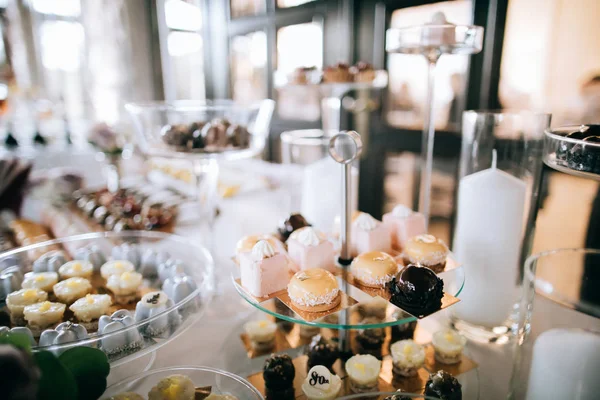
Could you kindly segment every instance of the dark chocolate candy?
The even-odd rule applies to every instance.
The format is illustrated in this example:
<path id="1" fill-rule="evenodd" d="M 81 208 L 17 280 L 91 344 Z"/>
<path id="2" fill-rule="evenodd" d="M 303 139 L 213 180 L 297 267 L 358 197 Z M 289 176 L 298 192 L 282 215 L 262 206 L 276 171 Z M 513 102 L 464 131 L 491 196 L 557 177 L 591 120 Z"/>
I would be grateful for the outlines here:
<path id="1" fill-rule="evenodd" d="M 290 357 L 284 353 L 280 355 L 272 355 L 266 359 L 263 369 L 263 376 L 266 388 L 278 392 L 284 392 L 288 389 L 293 387 L 293 382 L 295 375 L 295 368 Z"/>
<path id="2" fill-rule="evenodd" d="M 414 315 L 422 315 L 436 310 L 441 307 L 441 300 L 443 297 L 443 282 L 431 269 L 414 265 L 409 265 L 401 271 L 399 275 L 395 277 L 388 284 L 388 289 L 391 294 L 390 302 Z"/>
<path id="3" fill-rule="evenodd" d="M 283 241 L 287 241 L 287 240 L 292 232 L 303 227 L 311 226 L 302 215 L 298 213 L 291 214 L 287 219 L 282 221 L 278 229 L 278 231 Z"/>
<path id="4" fill-rule="evenodd" d="M 447 372 L 441 370 L 433 374 L 431 374 L 426 384 L 424 394 L 441 400 L 462 400 L 462 388 L 457 379 Z"/>
<path id="5" fill-rule="evenodd" d="M 308 356 L 307 367 L 307 371 L 311 369 L 313 366 L 320 365 L 324 366 L 333 372 L 332 367 L 335 362 L 339 357 L 339 352 L 336 344 L 323 338 L 320 334 L 313 337 L 313 338 L 309 346 L 308 345 L 305 352 Z"/>

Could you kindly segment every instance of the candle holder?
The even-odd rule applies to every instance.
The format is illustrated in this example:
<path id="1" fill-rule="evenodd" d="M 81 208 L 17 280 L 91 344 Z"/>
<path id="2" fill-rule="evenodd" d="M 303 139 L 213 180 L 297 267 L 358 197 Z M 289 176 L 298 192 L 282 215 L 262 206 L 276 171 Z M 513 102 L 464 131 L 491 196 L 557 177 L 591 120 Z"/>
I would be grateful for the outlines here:
<path id="1" fill-rule="evenodd" d="M 443 54 L 469 55 L 479 53 L 482 49 L 484 28 L 476 26 L 455 25 L 447 22 L 443 13 L 437 13 L 432 17 L 432 22 L 425 25 L 386 30 L 386 52 L 391 53 L 411 54 L 424 56 L 428 64 L 428 80 L 422 140 L 420 175 L 419 211 L 426 216 L 426 222 L 428 223 L 430 215 L 431 186 L 435 130 L 434 117 L 434 87 L 436 72 L 436 66 L 439 59 Z"/>
<path id="2" fill-rule="evenodd" d="M 518 340 L 509 396 L 510 399 L 544 400 L 549 399 L 561 399 L 588 400 L 597 399 L 600 392 L 600 381 L 597 376 L 600 365 L 600 302 L 598 295 L 600 264 L 600 250 L 588 249 L 559 249 L 530 256 L 525 263 L 523 290 L 518 325 Z"/>
<path id="3" fill-rule="evenodd" d="M 531 249 L 536 216 L 538 191 L 541 178 L 544 130 L 549 126 L 551 117 L 547 114 L 483 111 L 466 111 L 463 115 L 463 138 L 459 169 L 459 181 L 456 222 L 453 247 L 456 258 L 462 262 L 470 282 L 463 292 L 460 303 L 455 308 L 451 319 L 455 327 L 472 340 L 501 344 L 506 343 L 513 337 L 517 319 L 519 291 L 522 280 L 522 266 Z"/>

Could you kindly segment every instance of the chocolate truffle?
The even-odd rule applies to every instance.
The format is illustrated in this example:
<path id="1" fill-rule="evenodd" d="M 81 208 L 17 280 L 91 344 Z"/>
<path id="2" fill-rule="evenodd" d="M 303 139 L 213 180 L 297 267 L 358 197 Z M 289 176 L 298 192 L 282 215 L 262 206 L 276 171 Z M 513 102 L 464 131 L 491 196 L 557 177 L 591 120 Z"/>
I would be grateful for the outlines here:
<path id="1" fill-rule="evenodd" d="M 401 340 L 413 339 L 415 330 L 417 325 L 417 320 L 406 324 L 395 325 L 391 327 L 391 334 L 393 342 Z M 394 318 L 398 319 L 395 315 Z"/>
<path id="2" fill-rule="evenodd" d="M 280 234 L 280 239 L 285 242 L 288 239 L 292 232 L 303 227 L 311 226 L 302 215 L 298 213 L 292 214 L 286 219 L 281 222 L 277 232 Z"/>
<path id="3" fill-rule="evenodd" d="M 305 351 L 308 357 L 307 366 L 307 370 L 310 370 L 313 366 L 320 365 L 324 366 L 333 372 L 332 367 L 335 362 L 339 357 L 339 352 L 336 344 L 323 338 L 321 335 L 315 335 L 310 344 Z"/>
<path id="4" fill-rule="evenodd" d="M 280 400 L 294 399 L 295 393 L 293 386 L 293 383 L 295 375 L 295 368 L 291 358 L 285 354 L 273 355 L 266 359 L 263 370 L 263 377 L 265 382 L 266 392 L 266 399 Z"/>
<path id="5" fill-rule="evenodd" d="M 443 296 L 443 282 L 431 269 L 414 265 L 409 265 L 396 277 L 388 284 L 388 289 L 391 294 L 391 302 L 414 315 L 423 315 L 441 308 L 441 300 Z"/>
<path id="6" fill-rule="evenodd" d="M 424 394 L 441 400 L 462 400 L 462 388 L 457 379 L 450 374 L 442 370 L 441 370 L 433 374 L 431 374 L 426 384 Z"/>

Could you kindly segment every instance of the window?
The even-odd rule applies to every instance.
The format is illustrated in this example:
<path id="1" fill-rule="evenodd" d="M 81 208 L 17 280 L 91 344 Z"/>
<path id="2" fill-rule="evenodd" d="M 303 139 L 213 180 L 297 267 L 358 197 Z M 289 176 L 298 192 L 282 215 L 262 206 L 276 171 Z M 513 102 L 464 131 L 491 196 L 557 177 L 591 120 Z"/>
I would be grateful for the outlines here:
<path id="1" fill-rule="evenodd" d="M 317 23 L 306 23 L 281 27 L 277 32 L 277 69 L 279 74 L 290 75 L 296 68 L 306 66 L 314 66 L 319 69 L 323 67 L 323 32 L 322 25 Z M 317 88 L 303 87 L 289 87 L 279 89 L 277 107 L 279 116 L 285 119 L 318 120 L 320 116 L 320 96 Z"/>
<path id="2" fill-rule="evenodd" d="M 390 54 L 388 58 L 389 86 L 389 97 L 386 109 L 386 118 L 389 124 L 398 127 L 420 130 L 423 125 L 423 119 L 427 86 L 427 68 L 425 58 L 413 55 L 397 54 Z M 466 75 L 469 59 L 465 56 L 442 56 L 437 64 L 436 71 L 435 98 L 435 121 L 436 129 L 455 130 L 460 120 L 461 110 L 457 106 L 461 97 L 465 90 Z M 472 3 L 468 0 L 442 2 L 429 5 L 399 9 L 392 13 L 391 27 L 398 28 L 422 24 L 430 21 L 433 14 L 438 11 L 444 12 L 448 21 L 457 24 L 471 24 Z"/>
<path id="3" fill-rule="evenodd" d="M 596 0 L 579 0 L 577 7 L 557 1 L 531 0 L 513 0 L 509 2 L 502 59 L 499 89 L 500 99 L 503 107 L 551 111 L 553 125 L 596 123 L 600 120 L 600 59 L 597 54 L 600 47 L 600 25 L 596 22 L 600 16 L 600 7 Z"/>
<path id="4" fill-rule="evenodd" d="M 255 15 L 263 13 L 266 11 L 266 5 L 265 0 L 231 0 L 230 2 L 231 18 L 236 18 Z"/>
<path id="5" fill-rule="evenodd" d="M 268 97 L 266 77 L 267 71 L 267 46 L 266 35 L 264 31 L 259 31 L 243 35 L 236 36 L 232 38 L 230 46 L 231 57 L 232 93 L 233 99 L 241 103 L 252 103 Z"/>
<path id="6" fill-rule="evenodd" d="M 206 96 L 204 69 L 204 42 L 201 34 L 202 24 L 202 12 L 195 1 L 167 0 L 164 3 L 164 14 L 159 14 L 159 25 L 163 63 L 163 77 L 166 99 L 171 101 L 183 99 L 204 100 Z"/>

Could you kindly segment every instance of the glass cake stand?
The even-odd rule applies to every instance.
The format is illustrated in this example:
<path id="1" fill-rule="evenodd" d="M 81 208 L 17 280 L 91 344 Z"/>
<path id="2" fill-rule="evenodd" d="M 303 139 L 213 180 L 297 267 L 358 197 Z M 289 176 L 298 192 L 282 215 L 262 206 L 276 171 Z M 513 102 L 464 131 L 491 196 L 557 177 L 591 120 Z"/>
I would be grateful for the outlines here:
<path id="1" fill-rule="evenodd" d="M 202 208 L 200 216 L 207 221 L 212 234 L 212 224 L 215 218 L 218 194 L 219 162 L 237 160 L 254 157 L 263 151 L 268 137 L 271 119 L 274 108 L 274 101 L 267 99 L 251 105 L 236 104 L 233 100 L 156 102 L 138 103 L 128 103 L 125 107 L 132 117 L 135 125 L 140 149 L 146 156 L 186 160 L 191 163 L 194 176 L 197 195 Z M 169 144 L 164 139 L 163 130 L 166 126 L 182 124 L 190 125 L 197 121 L 208 122 L 217 119 L 226 120 L 231 123 L 246 127 L 250 135 L 248 146 L 244 148 L 228 147 L 209 152 L 203 148 L 190 149 L 185 146 L 177 146 Z"/>
<path id="2" fill-rule="evenodd" d="M 141 344 L 128 350 L 107 355 L 113 368 L 136 359 L 156 350 L 176 338 L 200 319 L 210 305 L 215 289 L 215 276 L 213 259 L 207 249 L 191 241 L 179 236 L 161 232 L 137 231 L 90 233 L 66 237 L 22 247 L 0 254 L 0 283 L 4 284 L 3 276 L 10 272 L 14 265 L 22 275 L 32 270 L 32 262 L 47 251 L 60 249 L 66 253 L 68 259 L 72 259 L 76 251 L 85 246 L 97 246 L 99 252 L 108 260 L 114 246 L 126 243 L 139 246 L 142 251 L 148 248 L 157 251 L 166 251 L 174 259 L 180 260 L 183 272 L 194 280 L 197 288 L 179 302 L 161 312 L 148 318 L 106 334 L 90 333 L 88 338 L 63 344 L 40 347 L 36 345 L 33 350 L 63 351 L 76 346 L 90 346 L 104 349 L 101 343 L 116 340 L 144 328 L 153 322 L 163 318 L 169 321 L 169 328 L 159 335 L 142 334 Z M 150 280 L 145 278 L 139 290 L 145 293 L 161 289 L 162 281 L 158 278 Z M 106 292 L 103 279 L 96 272 L 91 280 L 95 292 Z M 122 308 L 129 309 L 133 316 L 136 302 L 125 305 L 114 305 L 109 309 L 110 313 Z M 0 299 L 0 312 L 5 312 L 5 301 Z M 12 291 L 20 289 L 20 285 L 10 290 Z"/>
<path id="3" fill-rule="evenodd" d="M 356 90 L 365 90 L 382 89 L 388 86 L 388 76 L 387 71 L 383 70 L 375 71 L 375 79 L 371 82 L 355 82 L 337 83 L 320 82 L 320 76 L 318 76 L 311 82 L 304 84 L 295 83 L 290 80 L 288 76 L 280 71 L 276 71 L 274 77 L 274 81 L 276 89 L 293 88 L 309 88 L 318 89 L 321 97 L 322 129 L 326 131 L 339 131 L 341 128 L 341 112 L 342 98 L 351 91 Z"/>
<path id="4" fill-rule="evenodd" d="M 479 53 L 482 49 L 484 28 L 477 26 L 456 25 L 448 23 L 442 15 L 437 14 L 431 24 L 401 28 L 388 29 L 386 33 L 386 52 L 391 53 L 422 55 L 428 62 L 428 77 L 427 92 L 422 139 L 419 207 L 418 211 L 425 215 L 428 222 L 430 214 L 431 186 L 433 159 L 433 153 L 435 133 L 434 102 L 434 87 L 437 63 L 440 57 L 445 54 L 456 55 L 470 55 Z"/>
<path id="5" fill-rule="evenodd" d="M 226 371 L 214 368 L 201 366 L 177 366 L 151 370 L 126 379 L 107 388 L 102 398 L 106 399 L 124 392 L 135 392 L 145 397 L 148 392 L 162 379 L 166 378 L 172 375 L 182 375 L 187 377 L 193 381 L 197 388 L 205 388 L 210 387 L 211 393 L 218 394 L 227 394 L 232 395 L 239 399 L 248 400 L 265 400 L 259 391 L 246 380 L 241 377 Z"/>
<path id="6" fill-rule="evenodd" d="M 600 181 L 600 143 L 587 142 L 583 140 L 566 137 L 569 133 L 580 130 L 580 126 L 566 126 L 554 129 L 545 130 L 544 153 L 543 160 L 546 165 L 558 171 L 575 176 Z"/>
<path id="7" fill-rule="evenodd" d="M 233 284 L 239 295 L 250 304 L 259 310 L 282 320 L 298 324 L 312 326 L 316 328 L 327 328 L 337 330 L 372 329 L 407 324 L 418 320 L 417 318 L 403 311 L 389 302 L 385 306 L 385 318 L 373 323 L 370 318 L 364 323 L 361 308 L 375 297 L 350 284 L 344 292 L 357 301 L 354 305 L 321 318 L 310 322 L 306 320 L 289 308 L 277 297 L 262 302 L 248 294 L 238 282 L 236 275 L 232 275 Z M 465 284 L 465 276 L 463 267 L 458 265 L 437 275 L 444 280 L 444 291 L 458 298 Z M 338 276 L 338 281 L 342 289 L 344 280 Z M 340 267 L 340 274 L 343 272 Z"/>

